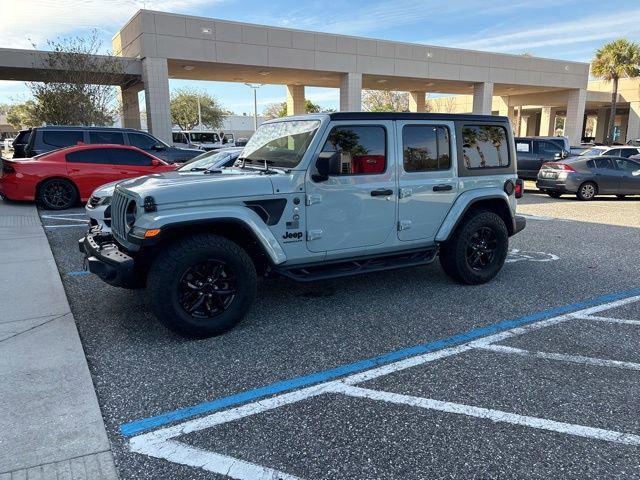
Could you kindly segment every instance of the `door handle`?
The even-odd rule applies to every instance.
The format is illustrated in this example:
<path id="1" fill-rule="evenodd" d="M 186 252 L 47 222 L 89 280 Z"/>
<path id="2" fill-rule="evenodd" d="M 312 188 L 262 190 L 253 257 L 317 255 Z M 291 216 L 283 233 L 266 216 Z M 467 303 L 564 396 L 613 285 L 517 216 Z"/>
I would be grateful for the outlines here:
<path id="1" fill-rule="evenodd" d="M 453 189 L 453 185 L 441 184 L 439 185 L 434 185 L 433 187 L 433 191 L 449 191 Z"/>
<path id="2" fill-rule="evenodd" d="M 388 196 L 393 195 L 393 190 L 389 189 L 378 189 L 370 192 L 372 197 L 379 196 Z"/>

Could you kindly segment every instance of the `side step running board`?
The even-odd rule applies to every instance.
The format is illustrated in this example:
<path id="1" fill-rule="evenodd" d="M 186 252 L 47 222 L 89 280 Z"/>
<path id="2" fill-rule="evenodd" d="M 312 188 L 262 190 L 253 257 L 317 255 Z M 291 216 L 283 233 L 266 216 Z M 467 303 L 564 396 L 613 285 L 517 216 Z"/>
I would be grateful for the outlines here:
<path id="1" fill-rule="evenodd" d="M 429 264 L 435 259 L 438 250 L 435 246 L 428 249 L 414 250 L 399 253 L 357 258 L 358 259 L 341 260 L 311 264 L 275 268 L 273 272 L 300 282 L 308 282 L 342 277 L 364 273 L 375 272 Z"/>

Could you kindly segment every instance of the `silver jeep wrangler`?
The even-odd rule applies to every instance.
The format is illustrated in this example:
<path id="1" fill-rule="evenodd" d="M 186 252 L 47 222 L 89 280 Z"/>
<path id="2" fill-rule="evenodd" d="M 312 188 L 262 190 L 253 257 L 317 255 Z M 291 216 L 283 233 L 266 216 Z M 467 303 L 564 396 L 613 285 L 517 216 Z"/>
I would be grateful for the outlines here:
<path id="1" fill-rule="evenodd" d="M 250 308 L 256 293 L 257 277 L 279 275 L 304 282 L 431 263 L 438 255 L 445 273 L 463 284 L 477 284 L 489 281 L 500 271 L 508 252 L 508 238 L 524 228 L 525 218 L 516 215 L 516 200 L 522 193 L 522 182 L 517 179 L 514 142 L 508 118 L 492 116 L 400 113 L 342 113 L 287 117 L 263 124 L 249 141 L 234 167 L 208 171 L 199 176 L 183 176 L 173 172 L 146 176 L 118 183 L 112 198 L 112 235 L 93 228 L 79 243 L 90 270 L 111 285 L 127 288 L 146 287 L 155 315 L 171 329 L 185 335 L 201 337 L 219 334 L 235 326 Z"/>

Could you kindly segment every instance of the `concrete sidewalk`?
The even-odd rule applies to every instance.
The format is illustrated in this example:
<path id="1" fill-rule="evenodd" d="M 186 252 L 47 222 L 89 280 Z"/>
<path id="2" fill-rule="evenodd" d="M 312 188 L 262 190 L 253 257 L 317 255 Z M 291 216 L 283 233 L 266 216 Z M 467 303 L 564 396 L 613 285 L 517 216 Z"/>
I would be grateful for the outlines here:
<path id="1" fill-rule="evenodd" d="M 118 479 L 97 399 L 83 350 L 58 271 L 36 209 L 33 205 L 14 204 L 0 200 L 0 480 L 17 479 L 86 479 L 97 480 Z"/>

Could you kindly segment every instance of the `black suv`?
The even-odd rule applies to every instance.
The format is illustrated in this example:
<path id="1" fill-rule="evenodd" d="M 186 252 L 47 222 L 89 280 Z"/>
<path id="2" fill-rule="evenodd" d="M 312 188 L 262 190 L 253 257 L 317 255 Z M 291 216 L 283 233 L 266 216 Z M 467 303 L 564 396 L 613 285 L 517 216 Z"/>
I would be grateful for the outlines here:
<path id="1" fill-rule="evenodd" d="M 556 140 L 547 138 L 525 137 L 516 137 L 515 141 L 517 160 L 517 173 L 519 178 L 535 180 L 543 163 L 564 159 L 571 154 L 562 148 L 563 139 Z"/>
<path id="2" fill-rule="evenodd" d="M 150 153 L 170 163 L 187 161 L 203 153 L 200 149 L 184 149 L 170 146 L 149 134 L 135 129 L 121 128 L 70 126 L 43 126 L 21 131 L 13 142 L 14 152 L 14 158 L 27 158 L 54 150 L 78 144 L 79 142 L 87 144 L 114 144 L 134 146 Z"/>

